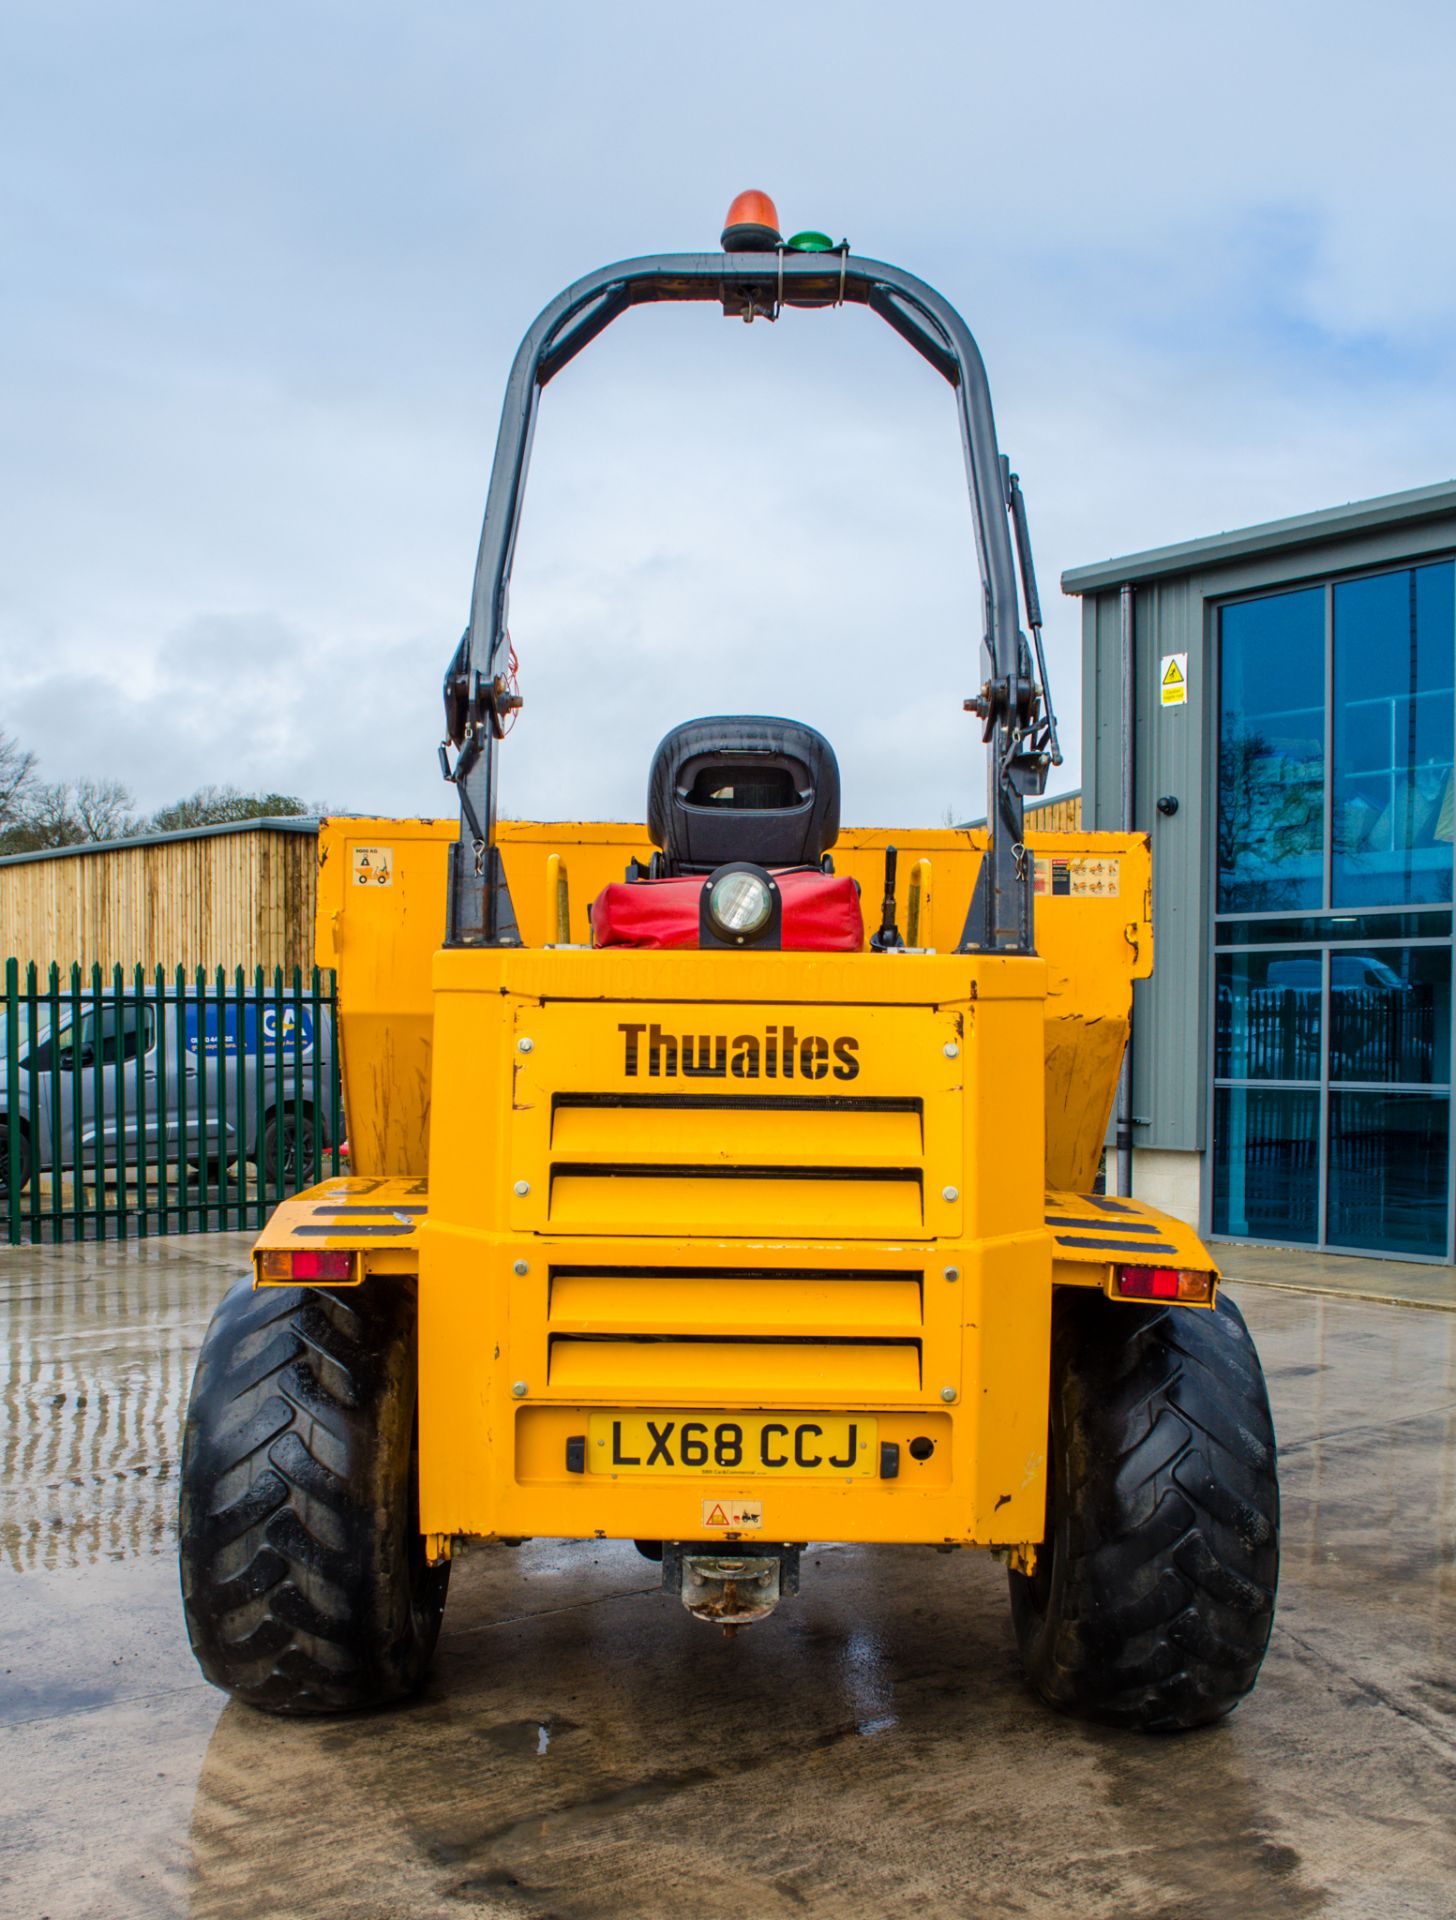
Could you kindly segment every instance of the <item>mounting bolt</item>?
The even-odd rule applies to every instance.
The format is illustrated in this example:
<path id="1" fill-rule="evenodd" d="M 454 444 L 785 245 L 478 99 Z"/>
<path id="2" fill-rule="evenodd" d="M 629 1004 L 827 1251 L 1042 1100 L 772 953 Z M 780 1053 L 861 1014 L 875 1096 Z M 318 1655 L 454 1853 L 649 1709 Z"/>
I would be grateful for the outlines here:
<path id="1" fill-rule="evenodd" d="M 953 1266 L 947 1266 L 944 1270 L 944 1277 L 947 1282 L 954 1282 L 958 1280 L 960 1276 L 958 1267 Z"/>
<path id="2" fill-rule="evenodd" d="M 532 1052 L 534 1045 L 533 1039 L 528 1036 L 523 1036 L 517 1041 L 518 1050 L 524 1053 Z"/>
<path id="3" fill-rule="evenodd" d="M 511 1390 L 513 1397 L 519 1398 L 526 1397 L 528 1390 L 527 1383 L 523 1380 L 519 1380 L 513 1383 Z"/>
<path id="4" fill-rule="evenodd" d="M 524 1260 L 517 1260 L 514 1264 L 513 1272 L 518 1276 L 525 1276 L 529 1270 L 528 1263 Z"/>
<path id="5" fill-rule="evenodd" d="M 957 1397 L 957 1391 L 953 1386 L 949 1386 L 942 1387 L 940 1396 L 943 1402 L 950 1403 L 955 1401 Z M 520 1391 L 525 1391 L 523 1386 Z"/>
<path id="6" fill-rule="evenodd" d="M 530 1193 L 530 1183 L 525 1180 L 517 1180 L 514 1184 L 514 1191 L 517 1196 L 524 1197 Z"/>
<path id="7" fill-rule="evenodd" d="M 945 1045 L 943 1051 L 945 1056 L 949 1059 L 954 1059 L 958 1057 L 959 1051 L 958 1045 L 954 1042 L 950 1042 Z"/>
<path id="8" fill-rule="evenodd" d="M 950 1202 L 956 1201 L 959 1197 L 958 1189 L 954 1186 L 948 1185 L 942 1189 L 942 1196 L 945 1201 Z"/>

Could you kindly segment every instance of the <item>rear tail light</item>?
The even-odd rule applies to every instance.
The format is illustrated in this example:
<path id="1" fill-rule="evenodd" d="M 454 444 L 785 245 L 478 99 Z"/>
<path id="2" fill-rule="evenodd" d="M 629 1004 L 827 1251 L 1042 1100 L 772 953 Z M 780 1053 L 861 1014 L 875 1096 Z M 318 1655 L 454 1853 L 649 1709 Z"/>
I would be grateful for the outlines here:
<path id="1" fill-rule="evenodd" d="M 1160 1300 L 1207 1304 L 1212 1296 L 1215 1278 L 1212 1272 L 1141 1266 L 1119 1266 L 1114 1273 L 1115 1296 L 1127 1299 Z"/>
<path id="2" fill-rule="evenodd" d="M 259 1254 L 259 1277 L 264 1283 L 279 1284 L 318 1283 L 351 1284 L 356 1280 L 356 1255 L 352 1252 L 316 1250 L 268 1250 Z"/>

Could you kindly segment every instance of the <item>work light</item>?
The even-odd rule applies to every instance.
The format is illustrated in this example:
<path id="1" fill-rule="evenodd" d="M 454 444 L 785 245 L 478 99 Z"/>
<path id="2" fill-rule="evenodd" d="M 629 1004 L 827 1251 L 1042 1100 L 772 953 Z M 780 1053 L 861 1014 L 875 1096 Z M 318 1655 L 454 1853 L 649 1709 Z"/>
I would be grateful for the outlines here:
<path id="1" fill-rule="evenodd" d="M 771 915 L 773 903 L 772 885 L 766 877 L 740 867 L 722 874 L 710 884 L 708 899 L 708 911 L 715 930 L 725 940 L 747 940 L 760 932 L 766 925 Z"/>

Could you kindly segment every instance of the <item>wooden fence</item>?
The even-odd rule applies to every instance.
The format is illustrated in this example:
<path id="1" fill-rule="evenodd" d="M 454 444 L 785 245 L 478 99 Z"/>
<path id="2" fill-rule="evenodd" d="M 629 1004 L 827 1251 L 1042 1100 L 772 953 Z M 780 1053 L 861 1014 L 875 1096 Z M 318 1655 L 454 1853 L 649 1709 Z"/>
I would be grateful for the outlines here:
<path id="1" fill-rule="evenodd" d="M 313 964 L 317 865 L 317 821 L 302 819 L 251 822 L 0 859 L 0 953 L 41 966 L 147 967 L 309 969 Z"/>

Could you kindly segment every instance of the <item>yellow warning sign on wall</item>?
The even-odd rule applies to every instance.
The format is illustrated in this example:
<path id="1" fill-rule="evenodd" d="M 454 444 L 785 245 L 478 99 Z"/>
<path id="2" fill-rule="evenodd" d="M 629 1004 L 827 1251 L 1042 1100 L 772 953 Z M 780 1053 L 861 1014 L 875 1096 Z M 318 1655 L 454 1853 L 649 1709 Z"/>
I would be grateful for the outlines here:
<path id="1" fill-rule="evenodd" d="M 1161 705 L 1165 707 L 1186 705 L 1188 671 L 1187 667 L 1188 655 L 1184 652 L 1164 655 L 1161 662 L 1160 691 Z"/>

